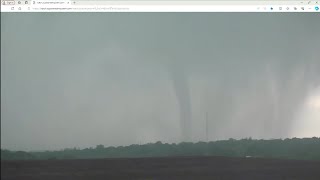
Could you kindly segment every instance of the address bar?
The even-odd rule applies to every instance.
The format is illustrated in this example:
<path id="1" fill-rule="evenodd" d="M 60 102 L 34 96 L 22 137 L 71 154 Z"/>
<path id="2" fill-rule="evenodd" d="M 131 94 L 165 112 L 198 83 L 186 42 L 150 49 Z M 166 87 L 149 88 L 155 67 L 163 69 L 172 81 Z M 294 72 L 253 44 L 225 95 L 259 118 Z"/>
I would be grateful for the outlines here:
<path id="1" fill-rule="evenodd" d="M 61 6 L 39 7 L 34 7 L 33 10 L 39 12 L 45 11 L 58 12 L 64 11 L 71 12 L 214 12 L 245 12 L 252 11 L 256 10 L 256 6 L 200 6 L 167 6 L 163 5 L 151 6 L 144 5 L 134 6 L 135 5 L 127 6 L 91 6 L 85 5 L 87 6 L 82 6 L 78 5 L 78 6 Z"/>
<path id="2" fill-rule="evenodd" d="M 99 12 L 118 11 L 130 11 L 130 8 L 128 7 L 105 7 L 97 6 L 91 7 L 85 6 L 81 7 L 77 6 L 79 7 L 37 7 L 33 8 L 33 10 L 41 12 L 43 11 L 45 12 L 49 11 L 58 12 L 64 11 L 71 12 L 77 12 L 81 11 L 88 12 Z"/>

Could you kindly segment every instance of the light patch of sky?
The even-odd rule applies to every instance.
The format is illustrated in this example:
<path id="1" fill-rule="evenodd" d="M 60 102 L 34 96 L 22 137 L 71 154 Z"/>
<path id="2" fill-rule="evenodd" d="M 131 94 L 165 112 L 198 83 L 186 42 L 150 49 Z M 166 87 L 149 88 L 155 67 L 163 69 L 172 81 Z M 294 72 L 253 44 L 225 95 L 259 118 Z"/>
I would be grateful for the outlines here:
<path id="1" fill-rule="evenodd" d="M 315 137 L 320 137 L 320 87 L 317 88 L 317 89 L 311 92 L 309 96 L 306 100 L 303 107 L 299 113 L 297 117 L 296 123 L 293 129 L 292 128 L 292 132 L 296 132 L 291 136 L 296 137 L 312 137 L 317 136 Z"/>

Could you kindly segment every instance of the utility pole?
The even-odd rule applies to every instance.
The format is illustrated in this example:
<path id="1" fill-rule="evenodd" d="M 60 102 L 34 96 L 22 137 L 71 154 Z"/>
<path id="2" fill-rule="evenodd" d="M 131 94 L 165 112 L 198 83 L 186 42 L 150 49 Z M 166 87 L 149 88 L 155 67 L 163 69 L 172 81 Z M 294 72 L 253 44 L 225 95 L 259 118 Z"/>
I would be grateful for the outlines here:
<path id="1" fill-rule="evenodd" d="M 208 112 L 206 112 L 206 142 L 208 142 Z"/>
<path id="2" fill-rule="evenodd" d="M 205 152 L 205 156 L 208 156 L 209 154 L 208 139 L 208 112 L 206 112 L 206 145 L 205 149 L 206 147 Z"/>

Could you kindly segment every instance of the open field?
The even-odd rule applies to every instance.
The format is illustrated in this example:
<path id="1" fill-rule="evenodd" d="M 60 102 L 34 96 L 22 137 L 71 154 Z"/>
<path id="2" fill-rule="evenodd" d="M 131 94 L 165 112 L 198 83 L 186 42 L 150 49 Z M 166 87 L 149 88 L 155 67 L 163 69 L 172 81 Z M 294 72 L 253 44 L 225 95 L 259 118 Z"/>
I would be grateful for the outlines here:
<path id="1" fill-rule="evenodd" d="M 1 161 L 1 180 L 15 180 L 19 179 L 26 180 L 30 179 L 45 180 L 50 180 L 57 179 L 61 180 L 84 179 L 92 180 L 95 179 L 183 179 L 194 179 L 239 180 L 259 179 L 260 180 L 320 180 L 320 161 L 283 160 L 277 159 L 241 158 L 219 157 L 166 157 L 164 158 L 126 158 L 104 159 L 63 160 L 41 160 L 19 161 Z"/>

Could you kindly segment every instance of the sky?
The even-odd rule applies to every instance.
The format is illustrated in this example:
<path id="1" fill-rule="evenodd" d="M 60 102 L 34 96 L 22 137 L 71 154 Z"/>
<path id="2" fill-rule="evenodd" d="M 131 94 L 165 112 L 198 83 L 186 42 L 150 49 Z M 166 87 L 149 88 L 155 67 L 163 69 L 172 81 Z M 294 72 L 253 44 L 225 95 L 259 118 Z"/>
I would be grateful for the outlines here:
<path id="1" fill-rule="evenodd" d="M 1 148 L 13 150 L 56 150 L 75 147 L 80 148 L 93 147 L 100 143 L 106 146 L 120 146 L 160 141 L 170 143 L 177 143 L 183 141 L 206 141 L 206 120 L 208 125 L 208 140 L 252 138 L 261 139 L 320 136 L 320 68 L 319 47 L 320 18 L 314 13 L 184 13 L 85 13 L 3 13 L 1 20 Z"/>

